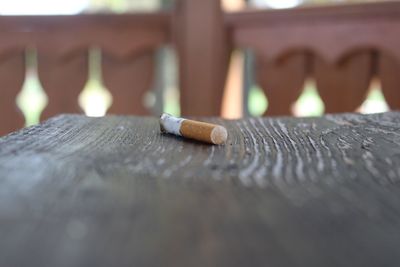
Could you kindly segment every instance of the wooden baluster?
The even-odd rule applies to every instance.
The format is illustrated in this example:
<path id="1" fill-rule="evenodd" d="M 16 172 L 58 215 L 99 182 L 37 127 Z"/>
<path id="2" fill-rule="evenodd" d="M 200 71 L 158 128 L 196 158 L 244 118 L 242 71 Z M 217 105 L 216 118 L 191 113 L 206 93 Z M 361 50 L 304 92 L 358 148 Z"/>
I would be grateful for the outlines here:
<path id="1" fill-rule="evenodd" d="M 180 97 L 182 115 L 203 116 L 217 116 L 221 114 L 221 107 L 224 88 L 231 49 L 231 45 L 228 39 L 228 33 L 225 27 L 223 14 L 220 1 L 212 0 L 180 0 L 176 2 L 175 25 L 174 30 L 179 63 L 179 75 Z"/>
<path id="2" fill-rule="evenodd" d="M 361 52 L 359 53 L 353 54 L 338 63 L 328 63 L 319 57 L 315 57 L 314 62 L 314 73 L 317 87 L 320 95 L 325 104 L 325 113 L 351 112 L 356 110 L 364 101 L 368 90 L 373 73 L 372 62 L 372 52 Z"/>
<path id="3" fill-rule="evenodd" d="M 154 51 L 148 51 L 133 56 L 119 57 L 114 56 L 109 53 L 104 52 L 102 56 L 102 74 L 104 83 L 108 90 L 112 93 L 113 103 L 109 110 L 110 113 L 121 114 L 126 114 L 147 115 L 151 112 L 143 104 L 143 98 L 145 94 L 150 88 L 154 77 L 155 63 L 155 58 Z"/>
<path id="4" fill-rule="evenodd" d="M 41 115 L 41 119 L 45 119 L 60 113 L 81 113 L 82 111 L 78 103 L 78 97 L 84 86 L 88 78 L 88 50 L 83 50 L 75 51 L 68 54 L 64 54 L 56 53 L 47 49 L 39 50 L 38 53 L 38 75 L 41 83 L 48 97 L 48 104 Z"/>
<path id="5" fill-rule="evenodd" d="M 0 56 L 0 106 L 0 136 L 7 134 L 24 126 L 25 119 L 22 113 L 16 105 L 16 97 L 20 91 L 24 81 L 25 75 L 25 53 L 22 49 L 18 51 L 10 51 L 6 52 Z"/>
<path id="6" fill-rule="evenodd" d="M 381 82 L 382 91 L 385 97 L 385 99 L 391 109 L 400 109 L 400 60 L 383 53 L 379 55 L 379 61 L 378 72 Z"/>
<path id="7" fill-rule="evenodd" d="M 264 91 L 268 99 L 268 108 L 265 114 L 272 115 L 287 115 L 291 114 L 291 109 L 292 105 L 297 99 L 303 90 L 304 82 L 308 72 L 307 55 L 306 53 L 295 53 L 287 56 L 279 60 L 267 62 L 263 61 L 262 57 L 256 54 L 256 76 L 258 82 Z"/>

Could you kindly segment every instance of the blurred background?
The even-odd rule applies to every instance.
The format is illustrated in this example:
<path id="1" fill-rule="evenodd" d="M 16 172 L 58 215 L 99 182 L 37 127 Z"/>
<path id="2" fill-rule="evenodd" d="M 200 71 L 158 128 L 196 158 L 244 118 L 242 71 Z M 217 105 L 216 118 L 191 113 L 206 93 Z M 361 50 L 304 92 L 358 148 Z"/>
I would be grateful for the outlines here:
<path id="1" fill-rule="evenodd" d="M 71 0 L 67 1 L 39 0 L 32 1 L 28 0 L 0 0 L 0 16 L 49 15 L 104 14 L 123 14 L 127 13 L 169 11 L 173 9 L 175 4 L 173 0 Z M 222 116 L 228 118 L 238 118 L 242 116 L 261 116 L 267 111 L 269 106 L 268 97 L 254 79 L 254 64 L 255 59 L 251 49 L 238 49 L 233 51 L 223 98 Z M 170 45 L 166 45 L 158 49 L 156 56 L 155 77 L 150 89 L 144 96 L 142 101 L 151 114 L 158 114 L 163 111 L 175 115 L 180 115 L 178 71 L 176 54 Z M 100 49 L 94 46 L 89 50 L 89 72 L 88 79 L 79 97 L 79 105 L 87 116 L 104 116 L 114 100 L 112 95 L 103 81 L 101 67 L 102 54 Z M 17 94 L 16 103 L 26 118 L 26 125 L 32 125 L 39 121 L 41 113 L 48 103 L 48 97 L 38 77 L 37 68 L 37 52 L 35 47 L 27 47 L 26 52 L 26 74 L 21 91 Z M 362 0 L 223 0 L 222 7 L 225 12 L 235 12 L 249 8 L 270 9 L 280 9 L 295 8 L 299 6 L 330 5 L 344 4 L 356 2 L 367 2 Z M 307 78 L 301 95 L 293 105 L 292 111 L 295 116 L 317 116 L 324 113 L 324 104 L 319 95 L 313 78 Z M 381 90 L 379 80 L 373 80 L 364 103 L 360 106 L 359 111 L 365 113 L 383 112 L 389 109 Z M 237 103 L 242 102 L 242 106 L 233 103 Z"/>

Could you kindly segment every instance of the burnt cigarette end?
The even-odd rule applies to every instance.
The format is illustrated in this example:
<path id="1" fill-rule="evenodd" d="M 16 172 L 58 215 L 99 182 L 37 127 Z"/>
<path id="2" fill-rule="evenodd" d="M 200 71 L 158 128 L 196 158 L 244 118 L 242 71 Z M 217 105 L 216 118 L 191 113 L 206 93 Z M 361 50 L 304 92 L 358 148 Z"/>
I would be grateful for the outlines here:
<path id="1" fill-rule="evenodd" d="M 210 136 L 211 138 L 212 143 L 217 144 L 224 144 L 227 139 L 228 134 L 226 129 L 224 127 L 217 125 L 219 126 L 214 127 L 214 128 L 212 131 Z"/>

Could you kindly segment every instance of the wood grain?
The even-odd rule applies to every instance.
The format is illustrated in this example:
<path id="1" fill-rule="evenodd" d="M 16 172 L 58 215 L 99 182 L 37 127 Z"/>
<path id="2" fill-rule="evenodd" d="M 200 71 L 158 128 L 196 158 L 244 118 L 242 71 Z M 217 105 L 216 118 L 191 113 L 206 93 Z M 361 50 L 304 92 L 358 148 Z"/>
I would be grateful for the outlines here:
<path id="1" fill-rule="evenodd" d="M 159 133 L 158 118 L 112 116 L 101 118 L 89 118 L 77 115 L 63 115 L 49 120 L 43 124 L 22 130 L 0 139 L 0 266 L 336 266 L 398 266 L 400 262 L 398 250 L 400 243 L 400 112 L 392 112 L 375 115 L 329 115 L 319 118 L 249 118 L 244 120 L 230 121 L 210 118 L 205 120 L 222 124 L 229 130 L 229 137 L 226 146 L 210 146 Z"/>

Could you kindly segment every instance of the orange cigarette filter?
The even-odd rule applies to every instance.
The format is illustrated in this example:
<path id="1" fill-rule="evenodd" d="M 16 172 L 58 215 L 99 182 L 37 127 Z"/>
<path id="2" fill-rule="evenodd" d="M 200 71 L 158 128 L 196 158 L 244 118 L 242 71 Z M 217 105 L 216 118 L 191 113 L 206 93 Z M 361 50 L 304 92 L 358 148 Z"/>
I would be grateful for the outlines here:
<path id="1" fill-rule="evenodd" d="M 222 126 L 210 123 L 203 122 L 186 119 L 182 118 L 174 117 L 165 113 L 160 116 L 160 126 L 161 132 L 173 134 L 187 138 L 192 139 L 199 141 L 217 145 L 225 143 L 227 139 L 228 134 L 226 129 Z"/>

